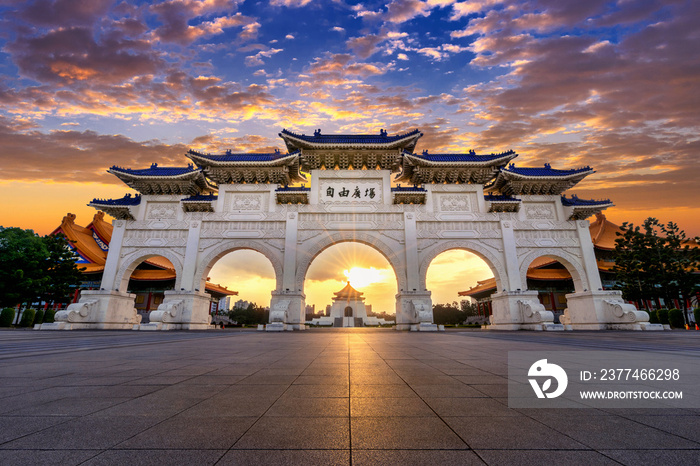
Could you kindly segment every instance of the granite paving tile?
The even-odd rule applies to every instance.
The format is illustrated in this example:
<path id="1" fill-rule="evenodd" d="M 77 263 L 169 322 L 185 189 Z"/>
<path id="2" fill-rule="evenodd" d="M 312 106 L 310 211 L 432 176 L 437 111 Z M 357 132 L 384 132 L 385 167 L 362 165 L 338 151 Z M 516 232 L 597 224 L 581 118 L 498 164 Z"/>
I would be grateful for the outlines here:
<path id="1" fill-rule="evenodd" d="M 321 465 L 328 466 L 347 466 L 350 462 L 350 454 L 349 450 L 237 450 L 233 449 L 225 454 L 217 466 L 236 465 L 247 465 L 256 466 L 260 465 L 271 466 Z"/>
<path id="2" fill-rule="evenodd" d="M 617 462 L 596 451 L 588 450 L 485 450 L 477 449 L 476 453 L 490 466 L 530 466 L 553 465 L 580 466 L 610 466 L 618 464 Z M 639 466 L 645 463 L 638 463 Z"/>
<path id="3" fill-rule="evenodd" d="M 349 398 L 327 397 L 301 398 L 294 396 L 288 396 L 285 392 L 269 409 L 265 415 L 270 416 L 299 417 L 347 417 L 349 410 Z"/>
<path id="4" fill-rule="evenodd" d="M 107 449 L 139 433 L 160 422 L 159 418 L 152 416 L 100 416 L 92 415 L 71 420 L 51 427 L 50 435 L 44 432 L 39 432 L 25 436 L 16 440 L 3 444 L 0 448 L 7 449 L 34 449 L 40 445 L 42 449 L 68 450 L 83 449 Z"/>
<path id="5" fill-rule="evenodd" d="M 680 466 L 695 465 L 699 464 L 700 450 L 696 449 L 686 449 L 678 450 L 671 448 L 663 449 L 638 449 L 610 450 L 601 450 L 600 452 L 621 464 L 628 466 L 652 465 L 675 466 Z"/>
<path id="6" fill-rule="evenodd" d="M 430 398 L 427 397 L 423 399 L 439 416 L 522 416 L 522 414 L 491 398 Z"/>
<path id="7" fill-rule="evenodd" d="M 521 415 L 515 416 L 466 417 L 443 417 L 444 421 L 473 449 L 589 449 L 587 446 L 536 421 Z"/>
<path id="8" fill-rule="evenodd" d="M 46 416 L 42 417 L 36 416 L 29 417 L 23 416 L 0 416 L 0 444 L 31 434 L 32 434 L 71 420 L 71 418 L 52 416 Z"/>
<path id="9" fill-rule="evenodd" d="M 347 418 L 338 418 L 334 417 L 326 418 L 302 418 L 267 416 L 262 416 L 233 447 L 237 449 L 349 449 L 350 445 L 349 434 L 349 422 Z"/>
<path id="10" fill-rule="evenodd" d="M 372 397 L 352 397 L 350 405 L 350 413 L 352 417 L 395 417 L 418 416 L 433 416 L 434 412 L 424 401 L 417 397 L 410 398 Z"/>
<path id="11" fill-rule="evenodd" d="M 410 398 L 418 396 L 410 386 L 406 384 L 384 384 L 380 385 L 368 384 L 352 384 L 350 393 L 352 397 L 367 397 L 402 398 L 406 397 Z"/>
<path id="12" fill-rule="evenodd" d="M 357 417 L 351 418 L 352 432 L 352 449 L 456 449 L 467 448 L 466 444 L 439 418 L 434 416 L 410 417 Z"/>
<path id="13" fill-rule="evenodd" d="M 186 449 L 193 450 L 222 449 L 227 450 L 250 428 L 258 417 L 222 417 L 200 418 L 193 422 L 192 418 L 181 416 L 176 416 L 160 423 L 112 447 L 119 449 Z"/>
<path id="14" fill-rule="evenodd" d="M 161 449 L 149 450 L 139 449 L 137 450 L 109 450 L 105 451 L 86 462 L 81 464 L 88 466 L 103 466 L 126 465 L 153 466 L 160 466 L 164 465 L 173 466 L 189 466 L 194 465 L 201 466 L 214 465 L 225 454 L 226 450 L 193 450 Z"/>
<path id="15" fill-rule="evenodd" d="M 83 464 L 87 460 L 99 454 L 102 450 L 87 450 L 83 449 L 75 450 L 36 450 L 0 450 L 0 464 L 11 466 L 59 466 Z"/>
<path id="16" fill-rule="evenodd" d="M 581 442 L 596 450 L 605 449 L 619 449 L 623 446 L 627 449 L 671 449 L 700 448 L 700 444 L 662 431 L 653 427 L 649 427 L 631 420 L 616 416 L 578 416 L 574 423 L 565 417 L 553 416 L 540 422 Z"/>
<path id="17" fill-rule="evenodd" d="M 441 466 L 459 466 L 484 465 L 483 461 L 472 451 L 468 450 L 358 450 L 354 449 L 352 452 L 352 464 L 355 466 L 391 466 L 395 465 L 408 466 L 440 465 Z"/>

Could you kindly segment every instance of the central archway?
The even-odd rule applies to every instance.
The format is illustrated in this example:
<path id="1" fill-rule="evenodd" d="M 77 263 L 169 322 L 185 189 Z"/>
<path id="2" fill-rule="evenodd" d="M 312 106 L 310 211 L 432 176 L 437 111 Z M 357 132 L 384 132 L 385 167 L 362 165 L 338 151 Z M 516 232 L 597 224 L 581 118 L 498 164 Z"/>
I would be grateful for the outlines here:
<path id="1" fill-rule="evenodd" d="M 301 287 L 305 296 L 306 312 L 306 321 L 313 325 L 353 326 L 372 325 L 383 325 L 395 321 L 396 305 L 395 297 L 398 291 L 399 281 L 395 267 L 379 249 L 359 241 L 342 241 L 326 245 L 321 251 L 317 250 L 305 271 Z"/>
<path id="2" fill-rule="evenodd" d="M 394 249 L 380 239 L 378 235 L 354 232 L 338 232 L 326 234 L 321 239 L 314 243 L 300 247 L 300 256 L 298 260 L 295 278 L 296 289 L 300 291 L 304 291 L 304 282 L 310 265 L 317 256 L 330 247 L 337 244 L 350 242 L 362 244 L 371 248 L 379 252 L 389 263 L 393 270 L 396 277 L 398 290 L 402 290 L 407 289 L 406 264 L 402 256 L 403 251 L 403 247 Z"/>

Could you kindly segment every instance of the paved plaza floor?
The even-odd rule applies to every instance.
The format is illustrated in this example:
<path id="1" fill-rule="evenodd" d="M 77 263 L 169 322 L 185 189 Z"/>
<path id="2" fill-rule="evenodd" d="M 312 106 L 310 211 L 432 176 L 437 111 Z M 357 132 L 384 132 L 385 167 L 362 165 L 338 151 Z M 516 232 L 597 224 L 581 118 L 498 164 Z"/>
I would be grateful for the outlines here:
<path id="1" fill-rule="evenodd" d="M 700 409 L 626 409 L 509 409 L 507 405 L 507 352 L 517 350 L 623 349 L 650 352 L 682 352 L 700 358 L 700 332 L 568 332 L 564 333 L 453 331 L 441 333 L 421 333 L 371 329 L 319 330 L 280 333 L 222 330 L 199 332 L 124 332 L 102 331 L 45 332 L 10 330 L 0 332 L 0 465 L 91 465 L 166 464 L 203 465 L 262 464 L 340 465 L 423 464 L 641 465 L 700 464 Z"/>

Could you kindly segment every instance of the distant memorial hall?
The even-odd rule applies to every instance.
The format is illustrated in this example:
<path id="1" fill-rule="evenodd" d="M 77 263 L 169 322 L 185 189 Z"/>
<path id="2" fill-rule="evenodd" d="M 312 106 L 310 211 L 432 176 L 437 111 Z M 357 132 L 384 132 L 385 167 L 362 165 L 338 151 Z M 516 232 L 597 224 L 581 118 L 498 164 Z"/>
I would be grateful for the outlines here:
<path id="1" fill-rule="evenodd" d="M 277 283 L 271 294 L 269 331 L 305 329 L 305 279 L 311 262 L 326 248 L 342 242 L 358 242 L 376 249 L 388 260 L 397 278 L 396 317 L 397 329 L 434 330 L 431 294 L 425 283 L 430 261 L 445 251 L 459 249 L 474 253 L 487 263 L 494 275 L 497 290 L 491 297 L 490 328 L 511 330 L 616 329 L 652 329 L 647 314 L 624 302 L 619 291 L 603 290 L 586 218 L 612 205 L 610 201 L 583 200 L 561 194 L 595 171 L 589 167 L 569 169 L 515 167 L 516 152 L 447 154 L 414 151 L 422 133 L 418 130 L 392 135 L 383 130 L 374 135 L 327 135 L 318 130 L 311 136 L 284 130 L 280 133 L 288 152 L 207 154 L 191 150 L 186 154 L 192 163 L 184 167 L 112 168 L 108 171 L 141 194 L 108 200 L 94 199 L 90 205 L 116 218 L 99 289 L 81 291 L 80 300 L 57 314 L 55 323 L 41 327 L 59 329 L 210 329 L 210 296 L 206 291 L 208 273 L 220 258 L 233 251 L 247 248 L 263 254 L 273 265 Z M 170 260 L 175 272 L 175 284 L 143 325 L 135 309 L 135 295 L 128 292 L 129 279 L 138 265 L 157 255 Z M 566 295 L 567 307 L 557 324 L 526 283 L 527 267 L 536 259 L 546 257 L 560 262 L 572 277 L 574 292 Z M 333 317 L 347 326 L 362 325 L 366 319 L 362 295 L 348 287 L 336 296 Z"/>

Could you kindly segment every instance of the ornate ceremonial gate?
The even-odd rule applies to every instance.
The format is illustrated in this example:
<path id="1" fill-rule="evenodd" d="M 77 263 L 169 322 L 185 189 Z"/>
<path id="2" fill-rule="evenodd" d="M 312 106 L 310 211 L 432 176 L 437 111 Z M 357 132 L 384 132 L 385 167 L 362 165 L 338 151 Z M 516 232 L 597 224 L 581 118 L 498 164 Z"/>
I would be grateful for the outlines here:
<path id="1" fill-rule="evenodd" d="M 191 151 L 186 155 L 197 165 L 179 168 L 154 166 L 143 171 L 113 167 L 109 170 L 142 194 L 114 200 L 95 200 L 90 204 L 116 218 L 100 290 L 82 291 L 80 301 L 57 315 L 52 328 L 104 328 L 197 329 L 210 327 L 209 296 L 203 291 L 208 272 L 220 257 L 238 249 L 251 249 L 265 255 L 275 268 L 276 286 L 271 297 L 268 330 L 303 329 L 305 316 L 304 282 L 311 261 L 328 246 L 349 241 L 365 244 L 383 253 L 397 276 L 396 315 L 398 329 L 434 330 L 431 295 L 426 286 L 426 271 L 436 255 L 455 248 L 474 252 L 488 264 L 495 277 L 498 291 L 493 296 L 493 329 L 561 329 L 648 328 L 646 314 L 623 302 L 618 291 L 603 291 L 585 217 L 612 204 L 608 201 L 586 201 L 560 195 L 593 171 L 589 167 L 573 170 L 506 166 L 517 154 L 511 151 L 499 154 L 413 154 L 420 131 L 390 136 L 383 131 L 378 135 L 298 135 L 285 130 L 281 134 L 289 153 L 209 155 Z M 141 324 L 134 308 L 134 295 L 127 292 L 129 277 L 138 264 L 151 256 L 164 256 L 176 269 L 175 290 L 166 292 L 164 302 L 150 314 L 150 324 Z M 568 307 L 560 324 L 553 324 L 553 315 L 538 302 L 537 292 L 526 289 L 526 272 L 533 259 L 543 256 L 555 258 L 570 271 L 576 291 L 567 295 Z M 392 186 L 391 174 L 398 172 L 395 182 L 407 182 L 410 187 Z M 297 185 L 305 179 L 300 170 L 310 174 L 310 187 Z M 484 185 L 498 195 L 484 194 Z"/>

